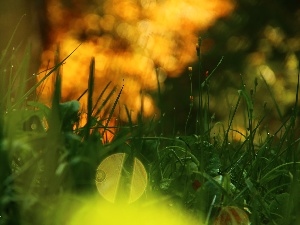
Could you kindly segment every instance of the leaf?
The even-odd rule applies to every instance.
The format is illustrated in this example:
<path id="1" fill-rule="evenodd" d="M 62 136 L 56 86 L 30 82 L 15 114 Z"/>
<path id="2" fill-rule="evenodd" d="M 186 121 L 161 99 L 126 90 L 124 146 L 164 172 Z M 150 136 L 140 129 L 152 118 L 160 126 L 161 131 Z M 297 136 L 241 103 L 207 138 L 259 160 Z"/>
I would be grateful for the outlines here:
<path id="1" fill-rule="evenodd" d="M 209 159 L 207 164 L 205 168 L 206 172 L 210 175 L 213 176 L 217 176 L 219 173 L 221 165 L 221 162 L 218 154 L 214 153 L 212 153 L 210 157 L 207 158 Z"/>
<path id="2" fill-rule="evenodd" d="M 42 103 L 33 101 L 28 101 L 27 104 L 28 106 L 32 106 L 32 107 L 40 110 L 36 111 L 36 112 L 40 112 L 42 114 L 39 116 L 45 116 L 47 119 L 48 120 L 51 110 L 49 107 Z"/>
<path id="3" fill-rule="evenodd" d="M 80 105 L 79 101 L 73 100 L 72 101 L 64 102 L 65 103 L 60 103 L 59 106 L 60 112 L 64 119 L 65 118 L 66 118 L 70 116 L 72 117 L 73 116 L 78 114 L 76 113 L 78 113 L 80 109 Z"/>
<path id="4" fill-rule="evenodd" d="M 79 115 L 80 105 L 79 101 L 73 100 L 71 101 L 66 102 L 62 103 L 59 103 L 59 112 L 62 125 L 62 130 L 65 131 L 72 131 L 73 127 L 73 125 L 79 120 L 78 113 Z"/>
<path id="5" fill-rule="evenodd" d="M 165 179 L 161 179 L 163 180 L 161 181 L 159 186 L 161 190 L 166 191 L 170 189 L 171 184 L 173 181 L 173 179 L 163 178 Z"/>

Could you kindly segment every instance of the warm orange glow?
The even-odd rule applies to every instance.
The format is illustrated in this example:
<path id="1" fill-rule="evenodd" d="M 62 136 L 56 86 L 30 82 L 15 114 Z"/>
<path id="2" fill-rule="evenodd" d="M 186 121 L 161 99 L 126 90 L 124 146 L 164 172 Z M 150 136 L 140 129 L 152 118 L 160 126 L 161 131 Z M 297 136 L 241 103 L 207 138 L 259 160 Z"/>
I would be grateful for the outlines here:
<path id="1" fill-rule="evenodd" d="M 115 0 L 95 1 L 93 5 L 89 5 L 84 1 L 80 1 L 71 7 L 64 6 L 62 2 L 57 0 L 48 0 L 48 7 L 50 26 L 49 34 L 50 38 L 49 48 L 43 52 L 41 70 L 53 66 L 53 62 L 56 45 L 60 43 L 61 59 L 70 54 L 81 42 L 82 44 L 65 63 L 62 68 L 63 77 L 62 86 L 62 96 L 64 100 L 76 99 L 87 88 L 89 61 L 94 55 L 96 63 L 95 86 L 95 100 L 109 81 L 118 88 L 110 103 L 107 107 L 111 107 L 123 85 L 125 85 L 119 101 L 119 109 L 115 111 L 122 120 L 126 120 L 127 116 L 124 109 L 124 104 L 132 113 L 132 119 L 135 120 L 141 108 L 141 101 L 144 101 L 144 116 L 150 116 L 157 112 L 152 98 L 144 93 L 141 97 L 141 90 L 155 90 L 157 86 L 156 68 L 160 68 L 169 76 L 178 76 L 188 65 L 196 59 L 195 45 L 197 41 L 197 33 L 211 25 L 218 18 L 226 15 L 232 11 L 234 5 L 228 0 L 167 0 L 163 1 L 149 0 Z M 45 100 L 49 99 L 51 91 L 51 82 L 47 82 L 41 97 Z M 82 98 L 82 105 L 86 105 L 86 98 Z"/>

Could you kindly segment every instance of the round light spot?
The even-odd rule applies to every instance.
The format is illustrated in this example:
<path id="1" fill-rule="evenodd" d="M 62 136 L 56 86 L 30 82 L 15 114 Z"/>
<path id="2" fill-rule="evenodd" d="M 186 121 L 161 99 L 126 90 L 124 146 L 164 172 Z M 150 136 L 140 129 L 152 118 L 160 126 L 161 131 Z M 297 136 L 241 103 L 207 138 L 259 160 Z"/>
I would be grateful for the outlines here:
<path id="1" fill-rule="evenodd" d="M 128 170 L 124 165 L 128 155 L 124 153 L 117 153 L 109 156 L 104 159 L 99 165 L 96 172 L 96 184 L 98 191 L 103 198 L 110 202 L 115 203 L 117 199 L 119 193 L 126 194 L 125 197 L 128 203 L 134 202 L 140 198 L 144 192 L 146 188 L 147 184 L 147 173 L 145 168 L 141 161 L 135 157 L 133 160 L 132 170 Z M 130 180 L 128 189 L 127 182 L 122 181 Z M 129 189 L 128 193 L 123 191 Z"/>
<path id="2" fill-rule="evenodd" d="M 265 65 L 261 65 L 258 67 L 258 71 L 265 80 L 266 81 L 268 85 L 272 85 L 275 84 L 276 80 L 276 76 L 272 69 L 269 66 Z"/>

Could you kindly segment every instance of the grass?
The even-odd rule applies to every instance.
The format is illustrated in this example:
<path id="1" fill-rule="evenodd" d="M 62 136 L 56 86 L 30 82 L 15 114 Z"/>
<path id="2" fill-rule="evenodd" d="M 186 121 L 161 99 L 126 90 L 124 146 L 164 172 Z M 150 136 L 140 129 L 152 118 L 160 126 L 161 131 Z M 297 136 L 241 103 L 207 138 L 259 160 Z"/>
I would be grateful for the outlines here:
<path id="1" fill-rule="evenodd" d="M 221 224 L 249 224 L 246 218 L 240 220 L 236 212 L 232 213 L 235 223 L 229 223 L 220 215 L 228 205 L 236 207 L 249 217 L 251 224 L 300 224 L 299 212 L 300 208 L 299 179 L 299 142 L 297 126 L 299 81 L 295 91 L 295 105 L 292 113 L 285 121 L 281 116 L 282 124 L 272 135 L 270 130 L 265 136 L 260 136 L 259 131 L 268 114 L 256 117 L 255 104 L 257 80 L 251 90 L 246 89 L 241 78 L 241 89 L 237 91 L 237 103 L 229 113 L 228 127 L 224 126 L 220 133 L 212 133 L 213 128 L 219 124 L 212 121 L 209 111 L 209 83 L 214 71 L 201 81 L 201 38 L 196 48 L 199 58 L 198 108 L 196 118 L 192 118 L 191 112 L 194 107 L 193 85 L 191 80 L 191 91 L 184 131 L 184 135 L 176 137 L 175 133 L 160 135 L 164 121 L 172 118 L 161 117 L 158 121 L 154 119 L 146 120 L 141 113 L 136 124 L 131 120 L 130 111 L 126 108 L 129 121 L 114 126 L 110 126 L 122 90 L 118 94 L 110 111 L 103 113 L 105 106 L 114 95 L 115 89 L 102 99 L 111 83 L 107 84 L 94 103 L 94 89 L 95 59 L 91 59 L 89 78 L 85 94 L 89 97 L 86 112 L 87 123 L 83 126 L 79 126 L 79 118 L 83 116 L 78 100 L 60 103 L 61 83 L 60 67 L 67 58 L 60 61 L 57 53 L 56 66 L 47 73 L 46 77 L 55 76 L 54 91 L 51 108 L 31 98 L 37 86 L 42 84 L 43 80 L 32 87 L 26 87 L 26 77 L 29 59 L 29 48 L 25 53 L 22 61 L 19 66 L 11 64 L 13 55 L 8 54 L 10 44 L 4 52 L 0 61 L 1 94 L 0 108 L 0 224 L 80 224 L 84 221 L 90 224 L 121 224 L 154 224 L 215 224 L 222 218 Z M 120 171 L 120 187 L 116 194 L 116 201 L 113 205 L 105 200 L 105 192 L 102 196 L 97 193 L 97 184 L 102 182 L 100 172 L 96 175 L 101 161 L 116 153 L 125 153 L 126 157 L 109 164 L 105 176 L 112 174 L 111 182 L 115 182 L 115 170 Z M 146 177 L 147 185 L 140 199 L 130 205 L 126 203 L 133 187 L 133 175 L 139 173 L 136 158 L 144 165 L 147 174 L 142 176 L 140 180 Z M 241 104 L 245 104 L 246 134 L 231 128 L 238 109 Z M 236 132 L 243 137 L 239 142 L 231 139 Z M 113 135 L 113 141 L 106 139 L 108 133 Z M 191 68 L 189 76 L 190 80 L 195 74 Z M 276 97 L 272 96 L 277 109 Z M 267 86 L 268 92 L 272 95 L 271 89 Z M 141 181 L 134 184 L 140 187 Z M 190 127 L 196 128 L 192 133 Z"/>

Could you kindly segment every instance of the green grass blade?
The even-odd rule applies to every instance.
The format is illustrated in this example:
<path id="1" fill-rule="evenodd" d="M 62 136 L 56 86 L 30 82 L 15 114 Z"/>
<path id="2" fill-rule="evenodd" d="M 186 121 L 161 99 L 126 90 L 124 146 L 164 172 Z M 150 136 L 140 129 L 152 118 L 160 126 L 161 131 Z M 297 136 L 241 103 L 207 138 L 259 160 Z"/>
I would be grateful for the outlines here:
<path id="1" fill-rule="evenodd" d="M 264 77 L 261 74 L 262 81 L 263 79 L 265 86 L 266 84 L 267 89 L 276 109 L 276 110 L 281 122 L 283 123 L 284 119 L 278 104 L 273 93 L 272 92 L 270 87 Z"/>
<path id="2" fill-rule="evenodd" d="M 60 66 L 64 64 L 67 59 L 79 48 L 81 44 L 80 44 L 66 57 L 61 61 L 54 66 L 41 80 L 34 85 L 19 99 L 16 102 L 12 107 L 13 107 L 20 104 L 22 102 L 36 90 L 36 88 L 40 86 L 49 76 L 53 74 L 53 72 L 57 70 Z"/>
<path id="3" fill-rule="evenodd" d="M 18 30 L 19 27 L 21 22 L 26 15 L 26 14 L 23 15 L 22 16 L 18 22 L 12 34 L 6 47 L 1 55 L 0 62 L 0 67 L 3 62 L 7 54 L 7 52 L 10 47 L 12 42 L 17 30 Z"/>
<path id="4" fill-rule="evenodd" d="M 90 129 L 92 124 L 92 120 L 93 102 L 94 82 L 95 72 L 95 60 L 94 56 L 91 60 L 90 65 L 89 75 L 88 84 L 88 92 L 87 109 L 87 123 L 85 127 L 86 129 L 86 138 L 88 138 L 90 134 Z"/>
<path id="5" fill-rule="evenodd" d="M 101 92 L 96 101 L 92 110 L 94 113 L 94 111 L 98 105 L 100 100 L 101 100 L 104 94 L 107 90 L 111 83 L 111 81 L 109 82 L 108 83 Z M 100 109 L 100 111 L 97 111 L 96 115 L 95 113 L 95 116 L 99 114 L 98 113 L 102 110 Z"/>
<path id="6" fill-rule="evenodd" d="M 120 91 L 119 92 L 117 97 L 111 109 L 107 120 L 106 121 L 103 132 L 103 135 L 106 130 L 107 130 L 108 126 L 109 123 L 112 117 L 116 107 L 118 103 L 120 97 L 122 93 L 124 86 L 124 84 L 123 84 Z"/>

